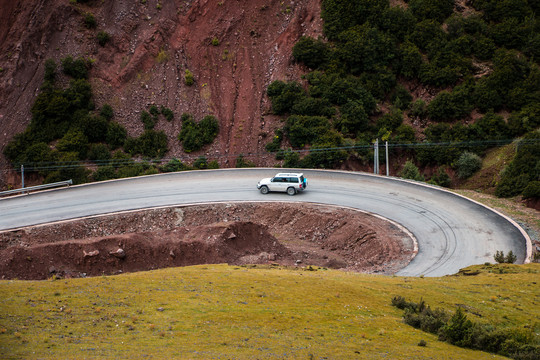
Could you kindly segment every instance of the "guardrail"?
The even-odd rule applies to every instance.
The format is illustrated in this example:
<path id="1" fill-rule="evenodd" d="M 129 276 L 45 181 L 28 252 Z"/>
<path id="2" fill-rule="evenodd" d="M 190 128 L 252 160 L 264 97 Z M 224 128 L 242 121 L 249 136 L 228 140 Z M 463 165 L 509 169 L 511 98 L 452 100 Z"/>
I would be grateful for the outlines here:
<path id="1" fill-rule="evenodd" d="M 70 178 L 69 180 L 52 183 L 22 188 L 5 191 L 0 192 L 0 196 L 8 195 L 18 193 L 23 193 L 32 191 L 45 189 L 62 186 L 68 186 L 73 184 L 73 182 Z"/>

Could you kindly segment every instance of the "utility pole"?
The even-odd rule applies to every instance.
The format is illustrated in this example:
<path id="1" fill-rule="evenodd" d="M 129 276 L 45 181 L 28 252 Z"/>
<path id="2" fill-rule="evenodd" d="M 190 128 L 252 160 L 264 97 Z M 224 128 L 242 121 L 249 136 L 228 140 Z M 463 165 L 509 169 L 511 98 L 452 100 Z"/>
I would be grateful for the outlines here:
<path id="1" fill-rule="evenodd" d="M 22 185 L 23 190 L 25 186 L 24 181 L 24 166 L 25 165 L 21 164 L 21 171 Z"/>
<path id="2" fill-rule="evenodd" d="M 386 176 L 389 176 L 389 162 L 388 145 L 388 141 L 386 141 Z"/>
<path id="3" fill-rule="evenodd" d="M 379 174 L 379 151 L 378 140 L 377 138 L 374 144 L 374 174 Z"/>

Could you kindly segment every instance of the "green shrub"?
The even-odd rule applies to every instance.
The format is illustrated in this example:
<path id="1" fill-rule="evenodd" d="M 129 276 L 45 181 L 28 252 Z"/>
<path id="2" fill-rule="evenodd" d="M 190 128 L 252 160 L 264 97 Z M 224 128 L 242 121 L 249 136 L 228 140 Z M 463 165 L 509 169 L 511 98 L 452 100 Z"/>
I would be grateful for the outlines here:
<path id="1" fill-rule="evenodd" d="M 426 102 L 422 99 L 417 99 L 417 100 L 413 102 L 411 106 L 410 113 L 411 115 L 419 118 L 422 119 L 426 116 L 427 112 Z"/>
<path id="2" fill-rule="evenodd" d="M 116 150 L 113 154 L 111 161 L 111 165 L 115 167 L 116 169 L 124 165 L 130 165 L 134 163 L 134 162 L 128 154 L 120 150 Z"/>
<path id="3" fill-rule="evenodd" d="M 67 132 L 58 142 L 56 146 L 57 149 L 62 152 L 75 154 L 77 160 L 86 158 L 88 149 L 88 139 L 81 130 L 76 129 L 72 129 Z"/>
<path id="4" fill-rule="evenodd" d="M 302 163 L 300 159 L 300 154 L 296 151 L 292 151 L 292 149 L 288 149 L 288 150 L 283 152 L 282 156 L 284 161 L 283 164 L 284 167 L 293 168 L 298 168 L 302 166 Z"/>
<path id="5" fill-rule="evenodd" d="M 314 143 L 319 138 L 328 132 L 331 128 L 331 124 L 327 118 L 318 116 L 304 116 L 292 115 L 287 120 L 284 129 L 284 131 L 293 147 L 297 148 L 301 148 L 308 144 Z"/>
<path id="6" fill-rule="evenodd" d="M 420 172 L 417 166 L 414 164 L 412 160 L 407 160 L 399 174 L 399 176 L 406 179 L 410 179 L 418 181 L 424 181 L 424 177 Z"/>
<path id="7" fill-rule="evenodd" d="M 494 256 L 494 260 L 498 263 L 503 263 L 505 262 L 505 258 L 504 253 L 505 252 L 497 250 Z"/>
<path id="8" fill-rule="evenodd" d="M 448 17 L 453 13 L 454 5 L 454 0 L 409 0 L 409 8 L 415 17 L 420 20 L 431 19 L 435 20 L 441 23 Z"/>
<path id="9" fill-rule="evenodd" d="M 199 130 L 197 125 L 190 114 L 184 113 L 182 116 L 182 127 L 180 132 L 178 136 L 179 141 L 181 142 L 185 152 L 190 152 L 198 150 L 203 147 L 202 141 Z"/>
<path id="10" fill-rule="evenodd" d="M 323 98 L 304 97 L 298 99 L 294 104 L 290 110 L 291 114 L 301 115 L 316 116 L 324 116 L 329 118 L 333 116 L 336 112 L 335 108 L 332 106 L 328 100 Z"/>
<path id="11" fill-rule="evenodd" d="M 207 166 L 208 169 L 219 169 L 219 163 L 215 160 L 213 160 L 209 162 Z"/>
<path id="12" fill-rule="evenodd" d="M 185 70 L 184 81 L 185 85 L 190 86 L 192 86 L 194 83 L 194 76 L 192 72 L 188 69 Z"/>
<path id="13" fill-rule="evenodd" d="M 111 159 L 111 154 L 106 144 L 98 143 L 96 144 L 91 144 L 89 148 L 88 155 L 88 159 L 94 161 L 99 165 L 103 165 L 107 164 L 108 160 Z"/>
<path id="14" fill-rule="evenodd" d="M 404 143 L 412 143 L 416 141 L 415 131 L 413 127 L 409 125 L 405 124 L 402 124 L 396 128 L 394 132 L 395 136 L 393 137 L 393 141 L 399 143 L 403 144 Z"/>
<path id="15" fill-rule="evenodd" d="M 299 83 L 295 82 L 291 82 L 285 83 L 281 81 L 274 81 L 268 86 L 267 92 L 270 98 L 272 105 L 272 111 L 276 114 L 280 115 L 281 114 L 290 113 L 295 104 L 306 97 L 306 93 Z"/>
<path id="16" fill-rule="evenodd" d="M 407 78 L 411 79 L 417 77 L 423 62 L 422 54 L 416 45 L 410 42 L 406 42 L 400 46 L 399 53 L 399 69 L 401 74 Z"/>
<path id="17" fill-rule="evenodd" d="M 218 121 L 215 117 L 211 115 L 207 115 L 200 121 L 198 125 L 201 135 L 203 144 L 208 144 L 212 143 L 218 134 L 219 130 L 219 125 Z"/>
<path id="18" fill-rule="evenodd" d="M 97 39 L 98 44 L 103 47 L 111 40 L 111 38 L 110 34 L 103 30 L 98 32 L 96 37 Z"/>
<path id="19" fill-rule="evenodd" d="M 469 114 L 473 110 L 473 105 L 470 104 L 468 91 L 465 93 L 460 93 L 458 88 L 451 92 L 442 91 L 427 105 L 427 112 L 430 118 L 434 121 L 448 121 L 461 118 Z"/>
<path id="20" fill-rule="evenodd" d="M 394 107 L 398 109 L 406 110 L 409 106 L 412 100 L 412 96 L 409 92 L 404 86 L 400 85 L 398 85 L 395 90 L 391 97 L 391 100 Z"/>
<path id="21" fill-rule="evenodd" d="M 97 27 L 97 22 L 93 13 L 88 12 L 84 14 L 84 18 L 83 20 L 85 27 L 89 28 L 87 29 L 92 29 Z"/>
<path id="22" fill-rule="evenodd" d="M 440 23 L 436 21 L 431 19 L 427 19 L 419 22 L 415 24 L 413 31 L 408 34 L 408 40 L 418 47 L 421 51 L 426 51 L 428 48 L 432 50 L 441 48 L 447 41 L 447 35 L 442 29 Z"/>
<path id="23" fill-rule="evenodd" d="M 160 112 L 157 106 L 153 104 L 152 104 L 149 109 L 149 112 L 154 118 L 158 116 Z"/>
<path id="24" fill-rule="evenodd" d="M 106 140 L 107 144 L 112 148 L 110 149 L 116 149 L 123 146 L 126 140 L 127 136 L 127 131 L 123 126 L 118 123 L 114 122 L 109 122 L 106 135 Z"/>
<path id="25" fill-rule="evenodd" d="M 358 0 L 354 1 L 326 0 L 322 0 L 321 15 L 324 21 L 324 34 L 331 40 L 335 40 L 345 30 L 356 25 L 361 25 L 370 20 L 375 23 L 381 12 L 389 6 L 387 1 Z"/>
<path id="26" fill-rule="evenodd" d="M 295 44 L 293 48 L 292 54 L 296 61 L 300 62 L 312 69 L 325 68 L 331 55 L 330 46 L 321 40 L 316 40 L 312 38 L 303 36 Z"/>
<path id="27" fill-rule="evenodd" d="M 505 262 L 511 264 L 512 264 L 517 260 L 517 256 L 513 254 L 512 250 L 510 250 L 505 258 Z"/>
<path id="28" fill-rule="evenodd" d="M 527 132 L 531 132 L 540 127 L 540 104 L 530 104 L 523 107 L 519 112 L 515 112 L 509 117 L 508 122 L 508 130 L 512 136 L 518 136 L 522 135 Z"/>
<path id="29" fill-rule="evenodd" d="M 191 114 L 184 113 L 182 116 L 182 128 L 178 136 L 179 141 L 181 142 L 185 152 L 190 152 L 200 150 L 203 146 L 213 142 L 219 131 L 219 124 L 217 120 L 214 116 L 210 115 L 205 116 L 198 125 L 194 120 Z"/>
<path id="30" fill-rule="evenodd" d="M 44 66 L 45 70 L 44 75 L 44 81 L 50 83 L 54 83 L 56 76 L 56 70 L 57 66 L 55 61 L 52 59 L 47 59 L 45 62 Z"/>
<path id="31" fill-rule="evenodd" d="M 527 185 L 523 191 L 523 197 L 524 199 L 535 198 L 540 198 L 540 181 L 532 181 L 527 184 Z"/>
<path id="32" fill-rule="evenodd" d="M 154 117 L 153 117 L 146 111 L 142 111 L 141 116 L 141 121 L 143 122 L 145 131 L 146 130 L 150 130 L 154 129 L 156 121 Z"/>
<path id="33" fill-rule="evenodd" d="M 498 329 L 490 324 L 478 324 L 468 320 L 462 308 L 458 307 L 453 316 L 449 318 L 447 314 L 441 309 L 431 310 L 421 299 L 420 303 L 409 302 L 399 296 L 392 298 L 392 305 L 404 310 L 404 321 L 412 326 L 434 334 L 438 334 L 440 340 L 462 347 L 491 352 L 517 359 L 535 359 L 540 347 L 535 342 L 535 337 L 531 329 L 513 328 Z"/>
<path id="34" fill-rule="evenodd" d="M 73 59 L 72 56 L 66 56 L 62 61 L 62 66 L 63 72 L 67 75 L 72 77 L 76 79 L 87 79 L 88 75 L 88 71 L 90 64 L 85 60 L 83 58 Z"/>
<path id="35" fill-rule="evenodd" d="M 162 131 L 157 132 L 153 130 L 145 130 L 143 134 L 138 138 L 140 149 L 140 154 L 147 157 L 152 158 L 162 158 L 168 150 L 167 143 L 167 138 L 166 134 Z"/>
<path id="36" fill-rule="evenodd" d="M 351 135 L 355 136 L 359 132 L 367 130 L 369 122 L 368 116 L 361 101 L 356 100 L 352 100 L 344 104 L 340 109 L 341 117 L 335 120 L 335 127 L 345 135 Z"/>
<path id="37" fill-rule="evenodd" d="M 172 121 L 174 118 L 174 114 L 172 110 L 168 108 L 161 106 L 161 108 L 160 109 L 162 116 L 163 114 L 167 121 Z"/>
<path id="38" fill-rule="evenodd" d="M 517 151 L 514 158 L 501 173 L 501 178 L 496 188 L 495 193 L 498 197 L 508 197 L 518 195 L 525 189 L 529 182 L 536 181 L 540 178 L 540 148 L 540 132 L 537 131 L 526 134 L 517 146 Z"/>
<path id="39" fill-rule="evenodd" d="M 202 156 L 200 156 L 194 161 L 193 166 L 194 168 L 199 169 L 207 169 L 208 167 L 208 161 L 206 157 Z"/>
<path id="40" fill-rule="evenodd" d="M 374 20 L 378 27 L 393 37 L 400 43 L 404 42 L 407 36 L 414 28 L 416 20 L 410 10 L 400 6 L 391 6 L 383 9 L 381 13 L 377 15 Z"/>
<path id="41" fill-rule="evenodd" d="M 510 250 L 506 256 L 505 256 L 503 251 L 499 251 L 497 250 L 495 255 L 494 256 L 494 260 L 498 263 L 504 263 L 513 264 L 517 260 L 517 256 L 514 254 L 512 250 Z"/>
<path id="42" fill-rule="evenodd" d="M 341 148 L 343 145 L 343 137 L 337 132 L 332 130 L 327 132 L 321 136 L 318 137 L 311 147 L 308 155 L 301 160 L 301 167 L 310 168 L 321 168 L 332 169 L 342 164 L 347 159 L 348 155 L 347 151 Z"/>
<path id="43" fill-rule="evenodd" d="M 117 177 L 115 168 L 113 166 L 109 165 L 104 165 L 106 166 L 100 166 L 92 175 L 93 182 L 94 181 L 103 181 L 107 180 L 114 179 Z"/>
<path id="44" fill-rule="evenodd" d="M 246 168 L 255 167 L 256 165 L 251 161 L 245 159 L 243 154 L 241 154 L 237 157 L 235 167 L 238 168 Z"/>
<path id="45" fill-rule="evenodd" d="M 457 173 L 459 178 L 465 179 L 471 176 L 476 172 L 482 167 L 482 160 L 477 154 L 469 152 L 464 152 L 460 157 L 456 163 Z"/>
<path id="46" fill-rule="evenodd" d="M 339 35 L 339 40 L 336 45 L 336 55 L 341 62 L 351 74 L 358 75 L 364 72 L 374 71 L 381 67 L 387 66 L 397 55 L 397 49 L 393 40 L 389 35 L 366 23 L 366 24 L 348 29 L 343 32 Z"/>
<path id="47" fill-rule="evenodd" d="M 277 152 L 280 148 L 283 137 L 283 130 L 282 130 L 278 128 L 278 129 L 275 130 L 275 134 L 271 143 L 266 144 L 265 149 L 269 152 Z"/>
<path id="48" fill-rule="evenodd" d="M 162 166 L 161 170 L 164 172 L 176 172 L 180 171 L 189 170 L 192 168 L 179 160 L 175 158 L 172 158 L 168 163 L 163 166 Z"/>
<path id="49" fill-rule="evenodd" d="M 23 132 L 16 134 L 11 141 L 7 144 L 3 150 L 3 153 L 9 161 L 16 164 L 16 167 L 19 167 L 22 159 L 23 159 L 23 155 L 27 148 L 31 147 L 34 143 L 35 140 L 33 135 L 28 129 Z M 46 143 L 43 144 L 47 145 Z"/>
<path id="50" fill-rule="evenodd" d="M 44 183 L 50 183 L 72 179 L 74 184 L 80 184 L 88 182 L 89 171 L 83 166 L 79 160 L 79 155 L 75 152 L 65 152 L 60 155 L 58 160 L 62 165 L 59 170 L 53 171 L 47 174 L 44 180 Z"/>
<path id="51" fill-rule="evenodd" d="M 447 172 L 446 171 L 446 167 L 444 166 L 440 166 L 437 171 L 432 177 L 429 182 L 430 183 L 440 186 L 445 187 L 450 187 L 451 185 L 451 179 Z"/>
<path id="52" fill-rule="evenodd" d="M 419 303 L 409 302 L 404 298 L 400 296 L 397 296 L 392 299 L 392 305 L 400 309 L 405 311 L 404 316 L 404 322 L 407 324 L 424 331 L 436 334 L 445 324 L 448 319 L 448 315 L 443 310 L 439 309 L 433 310 L 421 299 Z"/>
<path id="53" fill-rule="evenodd" d="M 403 122 L 403 115 L 399 109 L 393 109 L 392 111 L 382 116 L 377 120 L 376 127 L 379 130 L 384 128 L 388 131 L 393 131 L 399 127 Z"/>
<path id="54" fill-rule="evenodd" d="M 130 164 L 117 168 L 117 177 L 122 178 L 141 176 L 145 175 L 149 175 L 158 173 L 157 169 L 154 166 L 147 163 L 136 163 L 134 162 Z"/>
<path id="55" fill-rule="evenodd" d="M 500 115 L 490 112 L 475 122 L 470 128 L 475 131 L 478 139 L 487 140 L 504 140 L 511 139 L 511 132 L 508 127 L 503 117 Z"/>
<path id="56" fill-rule="evenodd" d="M 101 109 L 100 112 L 100 116 L 108 120 L 111 120 L 114 116 L 114 112 L 112 106 L 111 106 L 108 104 L 104 104 Z"/>
<path id="57" fill-rule="evenodd" d="M 460 306 L 459 306 L 454 314 L 446 324 L 441 329 L 439 335 L 439 339 L 450 343 L 455 345 L 464 347 L 468 345 L 468 342 L 473 329 L 473 325 L 471 321 L 467 319 L 467 317 Z"/>
<path id="58" fill-rule="evenodd" d="M 107 133 L 109 126 L 109 122 L 104 118 L 100 116 L 87 116 L 83 122 L 79 125 L 82 130 L 84 134 L 88 139 L 89 142 L 100 142 L 106 140 Z"/>

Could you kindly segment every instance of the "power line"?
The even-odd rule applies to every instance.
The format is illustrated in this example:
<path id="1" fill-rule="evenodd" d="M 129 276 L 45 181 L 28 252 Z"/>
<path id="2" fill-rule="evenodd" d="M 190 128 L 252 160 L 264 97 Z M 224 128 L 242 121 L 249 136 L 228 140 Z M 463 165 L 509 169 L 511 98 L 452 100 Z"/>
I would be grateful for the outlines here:
<path id="1" fill-rule="evenodd" d="M 230 158 L 238 159 L 241 156 L 245 158 L 258 158 L 279 153 L 299 153 L 297 154 L 323 152 L 365 150 L 369 150 L 373 148 L 374 144 L 357 144 L 345 146 L 303 149 L 281 149 L 277 152 L 265 152 L 229 154 L 197 155 L 189 155 L 185 154 L 180 158 L 142 159 L 106 159 L 90 160 L 43 162 L 24 163 L 25 171 L 51 171 L 70 168 L 110 166 L 114 167 L 133 166 L 142 164 L 147 165 L 165 165 L 172 160 L 178 160 L 184 162 L 194 161 L 200 158 L 206 158 L 206 160 Z M 509 144 L 517 140 L 511 139 L 504 140 L 485 140 L 458 142 L 437 142 L 399 143 L 388 143 L 388 148 L 401 149 L 416 149 L 444 147 L 451 148 L 497 147 Z M 517 145 L 535 144 L 540 142 L 540 139 L 523 139 L 517 141 Z M 0 171 L 6 173 L 12 171 L 18 172 L 21 170 L 15 167 L 1 168 Z"/>

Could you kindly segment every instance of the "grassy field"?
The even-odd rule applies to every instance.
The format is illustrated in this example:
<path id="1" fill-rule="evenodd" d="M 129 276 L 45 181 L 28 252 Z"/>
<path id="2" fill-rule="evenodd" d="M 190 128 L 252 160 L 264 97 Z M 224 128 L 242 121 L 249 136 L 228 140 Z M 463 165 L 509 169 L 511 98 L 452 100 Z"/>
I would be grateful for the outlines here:
<path id="1" fill-rule="evenodd" d="M 80 279 L 37 281 L 0 281 L 0 359 L 86 359 L 113 358 L 148 359 L 174 358 L 191 359 L 321 359 L 381 359 L 491 359 L 499 357 L 490 354 L 458 348 L 437 340 L 435 336 L 416 330 L 402 322 L 402 311 L 390 305 L 392 297 L 399 295 L 415 302 L 422 298 L 433 308 L 440 307 L 453 312 L 458 305 L 465 309 L 468 317 L 475 322 L 489 322 L 501 327 L 533 328 L 537 335 L 540 331 L 540 264 L 523 265 L 485 265 L 468 268 L 474 276 L 457 275 L 438 278 L 411 278 L 370 275 L 327 270 L 289 269 L 274 267 L 242 267 L 219 265 L 164 269 L 155 271 Z M 417 346 L 421 339 L 428 343 L 425 347 Z"/>

